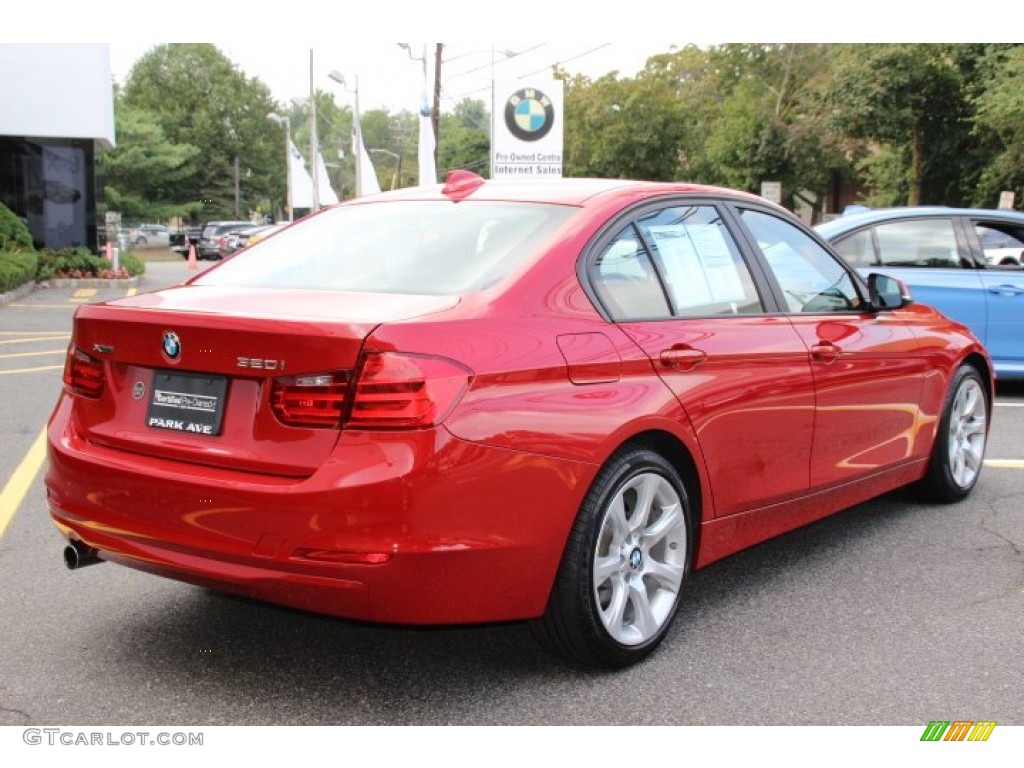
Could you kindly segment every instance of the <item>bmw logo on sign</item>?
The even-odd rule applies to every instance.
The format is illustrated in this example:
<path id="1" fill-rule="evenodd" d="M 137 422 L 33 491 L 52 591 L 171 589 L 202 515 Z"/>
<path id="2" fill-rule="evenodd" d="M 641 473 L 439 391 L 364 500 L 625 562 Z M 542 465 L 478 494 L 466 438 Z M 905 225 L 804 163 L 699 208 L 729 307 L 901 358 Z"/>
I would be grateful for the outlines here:
<path id="1" fill-rule="evenodd" d="M 179 358 L 181 351 L 181 343 L 177 334 L 171 331 L 166 331 L 163 335 L 162 347 L 165 354 L 170 359 L 175 360 Z"/>
<path id="2" fill-rule="evenodd" d="M 512 135 L 523 141 L 537 141 L 547 135 L 553 126 L 555 113 L 551 99 L 541 91 L 535 88 L 524 88 L 515 92 L 506 102 L 504 116 L 506 126 Z"/>

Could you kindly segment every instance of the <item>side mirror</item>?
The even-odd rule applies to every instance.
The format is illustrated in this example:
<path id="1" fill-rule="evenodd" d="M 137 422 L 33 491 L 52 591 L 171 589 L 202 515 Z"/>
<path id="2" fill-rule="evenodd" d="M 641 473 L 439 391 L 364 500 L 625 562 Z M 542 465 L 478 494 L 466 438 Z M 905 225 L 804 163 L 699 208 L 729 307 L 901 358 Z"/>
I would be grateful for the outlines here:
<path id="1" fill-rule="evenodd" d="M 890 310 L 901 308 L 914 302 L 907 285 L 901 280 L 887 275 L 876 273 L 870 273 L 867 278 L 869 290 L 869 298 L 873 308 L 880 310 L 886 309 Z"/>

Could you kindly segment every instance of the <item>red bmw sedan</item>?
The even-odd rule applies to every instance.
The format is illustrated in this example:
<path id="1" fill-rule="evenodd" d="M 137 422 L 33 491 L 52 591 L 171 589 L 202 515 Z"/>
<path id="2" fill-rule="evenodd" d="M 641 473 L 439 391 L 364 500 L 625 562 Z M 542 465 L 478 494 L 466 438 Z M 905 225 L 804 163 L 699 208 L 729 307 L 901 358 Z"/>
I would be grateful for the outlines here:
<path id="1" fill-rule="evenodd" d="M 689 571 L 904 484 L 941 503 L 970 494 L 982 469 L 993 391 L 991 360 L 971 332 L 928 307 L 914 304 L 899 281 L 876 274 L 863 279 L 787 211 L 748 194 L 697 185 L 575 179 L 498 183 L 456 172 L 445 186 L 396 192 L 336 206 L 295 225 L 176 287 L 77 309 L 61 393 L 49 425 L 48 502 L 71 568 L 107 560 L 178 580 L 340 617 L 379 622 L 427 625 L 527 620 L 544 646 L 585 666 L 618 667 L 639 661 L 656 647 L 670 628 Z"/>

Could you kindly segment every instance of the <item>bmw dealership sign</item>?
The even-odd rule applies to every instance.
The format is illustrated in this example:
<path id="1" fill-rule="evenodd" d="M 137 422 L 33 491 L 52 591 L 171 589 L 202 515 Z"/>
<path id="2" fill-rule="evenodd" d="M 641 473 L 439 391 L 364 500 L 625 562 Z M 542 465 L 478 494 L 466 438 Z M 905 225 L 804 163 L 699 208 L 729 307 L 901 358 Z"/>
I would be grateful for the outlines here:
<path id="1" fill-rule="evenodd" d="M 549 176 L 562 177 L 563 129 L 563 82 L 556 79 L 531 80 L 527 85 L 520 81 L 495 85 L 492 115 L 492 143 L 491 178 L 516 178 Z"/>

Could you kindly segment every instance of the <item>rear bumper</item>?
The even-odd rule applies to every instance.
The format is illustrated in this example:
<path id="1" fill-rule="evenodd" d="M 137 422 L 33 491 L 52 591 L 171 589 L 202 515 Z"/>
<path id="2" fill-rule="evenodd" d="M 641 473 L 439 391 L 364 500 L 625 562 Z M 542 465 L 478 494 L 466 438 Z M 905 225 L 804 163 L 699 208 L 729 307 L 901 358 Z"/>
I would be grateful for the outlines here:
<path id="1" fill-rule="evenodd" d="M 543 614 L 567 535 L 596 466 L 462 442 L 442 428 L 402 433 L 343 432 L 335 451 L 311 477 L 294 480 L 157 459 L 90 444 L 73 430 L 69 397 L 62 396 L 49 426 L 50 463 L 45 482 L 52 518 L 65 537 L 77 539 L 98 550 L 100 558 L 170 578 L 285 605 L 348 618 L 402 624 L 449 624 L 517 620 Z"/>

